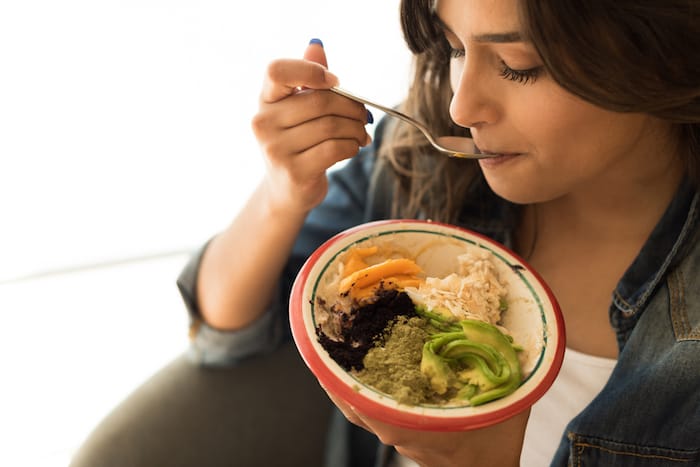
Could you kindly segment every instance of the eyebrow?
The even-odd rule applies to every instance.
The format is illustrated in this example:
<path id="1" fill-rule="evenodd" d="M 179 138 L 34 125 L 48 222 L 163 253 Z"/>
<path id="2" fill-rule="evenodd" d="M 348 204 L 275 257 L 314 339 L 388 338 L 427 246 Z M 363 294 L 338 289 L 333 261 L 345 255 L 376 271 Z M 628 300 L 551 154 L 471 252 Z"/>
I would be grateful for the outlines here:
<path id="1" fill-rule="evenodd" d="M 504 33 L 489 33 L 477 35 L 472 36 L 472 39 L 477 42 L 505 43 L 522 42 L 524 41 L 520 33 L 518 32 L 506 32 Z"/>
<path id="2" fill-rule="evenodd" d="M 475 42 L 494 43 L 505 43 L 524 42 L 523 36 L 517 30 L 512 32 L 496 33 L 487 33 L 470 36 Z M 448 32 L 455 34 L 442 20 L 436 13 L 433 16 L 439 27 Z"/>

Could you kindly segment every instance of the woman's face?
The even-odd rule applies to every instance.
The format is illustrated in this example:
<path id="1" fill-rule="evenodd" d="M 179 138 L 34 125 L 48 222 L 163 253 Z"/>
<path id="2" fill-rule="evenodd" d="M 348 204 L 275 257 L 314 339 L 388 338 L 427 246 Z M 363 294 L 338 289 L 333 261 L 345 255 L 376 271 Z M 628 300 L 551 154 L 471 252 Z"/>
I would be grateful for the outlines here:
<path id="1" fill-rule="evenodd" d="M 479 161 L 490 187 L 502 197 L 518 203 L 542 202 L 577 193 L 604 195 L 604 191 L 618 187 L 622 180 L 643 184 L 671 165 L 672 158 L 660 156 L 668 153 L 669 125 L 644 114 L 622 114 L 601 109 L 567 92 L 549 77 L 535 48 L 523 35 L 516 0 L 437 0 L 437 13 L 452 49 L 451 82 L 454 93 L 450 108 L 451 117 L 458 125 L 470 128 L 476 144 L 485 153 L 500 154 L 498 158 Z"/>

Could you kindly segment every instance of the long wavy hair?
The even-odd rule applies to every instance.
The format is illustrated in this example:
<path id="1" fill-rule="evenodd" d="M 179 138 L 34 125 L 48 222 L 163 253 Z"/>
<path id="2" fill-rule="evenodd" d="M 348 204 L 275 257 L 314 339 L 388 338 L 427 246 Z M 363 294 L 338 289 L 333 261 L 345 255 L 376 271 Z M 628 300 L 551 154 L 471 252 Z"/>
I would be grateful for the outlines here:
<path id="1" fill-rule="evenodd" d="M 567 91 L 602 108 L 619 112 L 642 112 L 672 122 L 678 138 L 678 150 L 683 158 L 688 176 L 697 186 L 700 181 L 700 0 L 521 0 L 519 4 L 524 34 L 531 40 L 542 59 L 548 74 Z M 394 170 L 394 215 L 401 217 L 426 217 L 454 223 L 473 183 L 480 178 L 480 170 L 475 162 L 438 156 L 416 129 L 396 122 L 390 129 L 380 154 Z M 421 119 L 437 134 L 468 135 L 468 130 L 455 125 L 449 118 L 449 105 L 452 95 L 449 79 L 449 46 L 434 18 L 434 0 L 402 0 L 400 8 L 401 23 L 407 45 L 413 53 L 413 79 L 406 99 L 401 106 L 404 111 Z"/>

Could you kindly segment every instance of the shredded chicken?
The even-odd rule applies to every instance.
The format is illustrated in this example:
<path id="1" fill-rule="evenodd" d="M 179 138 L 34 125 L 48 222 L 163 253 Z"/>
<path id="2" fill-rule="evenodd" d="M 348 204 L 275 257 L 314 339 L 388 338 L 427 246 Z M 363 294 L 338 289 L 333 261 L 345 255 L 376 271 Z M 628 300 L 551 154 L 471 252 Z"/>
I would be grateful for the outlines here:
<path id="1" fill-rule="evenodd" d="M 502 303 L 507 291 L 506 285 L 500 281 L 491 255 L 488 251 L 475 247 L 458 257 L 459 270 L 443 278 L 428 277 L 419 287 L 407 287 L 405 291 L 417 305 L 425 305 L 428 309 L 439 310 L 446 310 L 459 319 L 477 319 L 496 326 L 500 320 L 502 309 Z"/>

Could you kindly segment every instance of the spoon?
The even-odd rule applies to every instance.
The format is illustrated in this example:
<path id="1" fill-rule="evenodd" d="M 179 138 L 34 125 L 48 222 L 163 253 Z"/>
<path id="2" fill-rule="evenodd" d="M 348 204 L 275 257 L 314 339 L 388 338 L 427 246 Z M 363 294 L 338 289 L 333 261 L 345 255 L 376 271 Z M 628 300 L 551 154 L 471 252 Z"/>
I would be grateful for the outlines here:
<path id="1" fill-rule="evenodd" d="M 331 91 L 350 99 L 370 106 L 380 110 L 391 116 L 398 118 L 418 128 L 425 136 L 433 147 L 451 157 L 470 159 L 482 159 L 496 156 L 489 154 L 482 154 L 475 145 L 472 139 L 467 137 L 445 136 L 435 137 L 431 133 L 422 123 L 400 112 L 373 102 L 353 94 L 339 87 L 331 87 Z"/>

